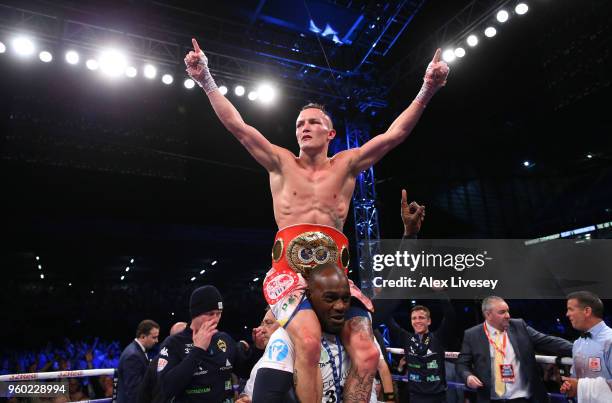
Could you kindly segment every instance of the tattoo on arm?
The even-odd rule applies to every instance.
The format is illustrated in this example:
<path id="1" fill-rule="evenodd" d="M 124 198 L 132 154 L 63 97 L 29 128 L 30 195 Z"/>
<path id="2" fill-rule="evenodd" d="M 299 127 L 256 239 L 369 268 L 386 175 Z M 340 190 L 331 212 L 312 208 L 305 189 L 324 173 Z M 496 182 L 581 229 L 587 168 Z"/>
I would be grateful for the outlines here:
<path id="1" fill-rule="evenodd" d="M 370 320 L 366 317 L 358 316 L 359 317 L 354 317 L 349 320 L 349 322 L 351 333 L 361 333 L 361 334 L 369 337 L 369 339 L 374 340 L 374 337 L 372 327 Z"/>
<path id="2" fill-rule="evenodd" d="M 360 376 L 357 372 L 356 367 L 352 366 L 346 381 L 346 386 L 344 390 L 343 402 L 348 403 L 361 403 L 368 402 L 370 398 L 371 390 L 374 378 L 374 375 L 368 375 Z"/>

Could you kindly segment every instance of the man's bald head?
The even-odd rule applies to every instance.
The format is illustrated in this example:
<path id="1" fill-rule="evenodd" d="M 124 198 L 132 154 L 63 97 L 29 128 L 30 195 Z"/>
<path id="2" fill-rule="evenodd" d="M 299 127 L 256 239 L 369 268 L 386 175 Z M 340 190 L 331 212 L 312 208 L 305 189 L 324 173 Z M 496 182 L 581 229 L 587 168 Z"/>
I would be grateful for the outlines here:
<path id="1" fill-rule="evenodd" d="M 307 294 L 313 309 L 318 318 L 323 330 L 329 333 L 338 334 L 342 330 L 345 320 L 345 315 L 349 308 L 350 304 L 350 289 L 347 277 L 343 270 L 334 264 L 323 264 L 315 267 L 310 270 L 308 276 L 308 287 Z"/>
<path id="2" fill-rule="evenodd" d="M 177 322 L 171 327 L 170 331 L 170 335 L 173 335 L 181 332 L 186 328 L 187 324 L 186 322 Z"/>
<path id="3" fill-rule="evenodd" d="M 336 265 L 332 263 L 324 263 L 316 266 L 307 271 L 307 282 L 309 287 L 315 283 L 319 278 L 324 277 L 332 279 L 333 278 L 340 282 L 346 280 L 348 285 L 348 280 L 346 275 L 344 271 Z"/>

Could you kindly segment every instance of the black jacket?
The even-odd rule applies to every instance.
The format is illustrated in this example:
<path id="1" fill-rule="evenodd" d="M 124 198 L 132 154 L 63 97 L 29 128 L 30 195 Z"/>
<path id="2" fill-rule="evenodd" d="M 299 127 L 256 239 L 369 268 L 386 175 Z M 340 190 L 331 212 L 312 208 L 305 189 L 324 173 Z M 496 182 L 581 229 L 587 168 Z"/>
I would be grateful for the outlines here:
<path id="1" fill-rule="evenodd" d="M 161 393 L 159 385 L 157 381 L 157 369 L 159 357 L 155 357 L 149 364 L 139 388 L 138 399 L 138 403 L 161 403 L 165 402 Z"/>
<path id="2" fill-rule="evenodd" d="M 212 338 L 208 351 L 193 346 L 192 331 L 188 326 L 184 331 L 169 337 L 163 342 L 158 358 L 157 370 L 158 374 L 158 382 L 163 400 L 168 400 L 174 397 L 174 403 L 190 402 L 211 403 L 230 402 L 234 395 L 231 377 L 232 371 L 244 375 L 247 371 L 243 364 L 248 358 L 248 354 L 241 343 L 236 343 L 228 334 L 221 332 L 216 333 Z"/>
<path id="3" fill-rule="evenodd" d="M 536 351 L 559 356 L 572 356 L 572 344 L 567 340 L 541 333 L 530 327 L 521 319 L 511 319 L 509 327 L 507 331 L 510 342 L 520 363 L 520 372 L 518 376 L 529 382 L 529 390 L 532 402 L 548 402 L 545 388 L 541 378 L 535 358 Z M 481 323 L 465 331 L 461 351 L 456 364 L 457 372 L 465 383 L 469 375 L 475 375 L 485 386 L 476 390 L 478 402 L 490 402 L 492 379 L 490 345 Z"/>
<path id="4" fill-rule="evenodd" d="M 118 369 L 117 403 L 133 403 L 137 401 L 140 384 L 146 371 L 149 361 L 146 355 L 142 350 L 139 344 L 134 340 L 125 348 L 121 354 Z"/>
<path id="5" fill-rule="evenodd" d="M 410 393 L 425 394 L 437 394 L 442 393 L 447 389 L 445 367 L 445 352 L 453 335 L 456 319 L 456 315 L 453 307 L 449 300 L 443 300 L 444 306 L 444 312 L 442 321 L 436 330 L 428 333 L 425 337 L 429 336 L 429 349 L 433 354 L 422 356 L 412 353 L 410 347 L 414 343 L 410 340 L 419 336 L 413 333 L 401 328 L 392 318 L 387 321 L 390 333 L 395 340 L 399 340 L 400 344 L 404 349 L 407 366 L 408 385 Z"/>

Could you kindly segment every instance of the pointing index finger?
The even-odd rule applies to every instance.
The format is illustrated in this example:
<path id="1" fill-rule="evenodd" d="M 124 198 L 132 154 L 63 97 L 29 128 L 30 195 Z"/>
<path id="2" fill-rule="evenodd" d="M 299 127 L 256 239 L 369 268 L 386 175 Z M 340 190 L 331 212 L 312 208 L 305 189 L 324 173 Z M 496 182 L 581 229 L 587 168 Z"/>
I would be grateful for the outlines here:
<path id="1" fill-rule="evenodd" d="M 192 41 L 193 47 L 196 53 L 200 53 L 202 52 L 196 39 L 194 38 L 192 38 Z"/>
<path id="2" fill-rule="evenodd" d="M 436 51 L 432 60 L 433 63 L 436 63 L 440 61 L 441 59 L 441 48 L 438 48 Z"/>
<path id="3" fill-rule="evenodd" d="M 408 204 L 407 203 L 407 194 L 405 189 L 402 189 L 401 196 L 401 201 L 402 205 Z"/>

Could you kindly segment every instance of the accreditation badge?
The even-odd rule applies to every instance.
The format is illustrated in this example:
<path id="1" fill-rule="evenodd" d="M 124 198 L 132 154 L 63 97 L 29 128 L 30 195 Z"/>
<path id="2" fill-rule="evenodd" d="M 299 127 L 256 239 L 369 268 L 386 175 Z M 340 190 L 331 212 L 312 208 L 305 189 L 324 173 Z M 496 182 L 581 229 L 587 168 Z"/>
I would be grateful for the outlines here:
<path id="1" fill-rule="evenodd" d="M 601 370 L 601 358 L 599 357 L 589 357 L 588 360 L 588 366 L 590 371 L 595 372 L 600 372 Z"/>
<path id="2" fill-rule="evenodd" d="M 501 364 L 499 366 L 501 378 L 504 383 L 514 383 L 515 381 L 515 376 L 514 369 L 512 364 Z"/>

